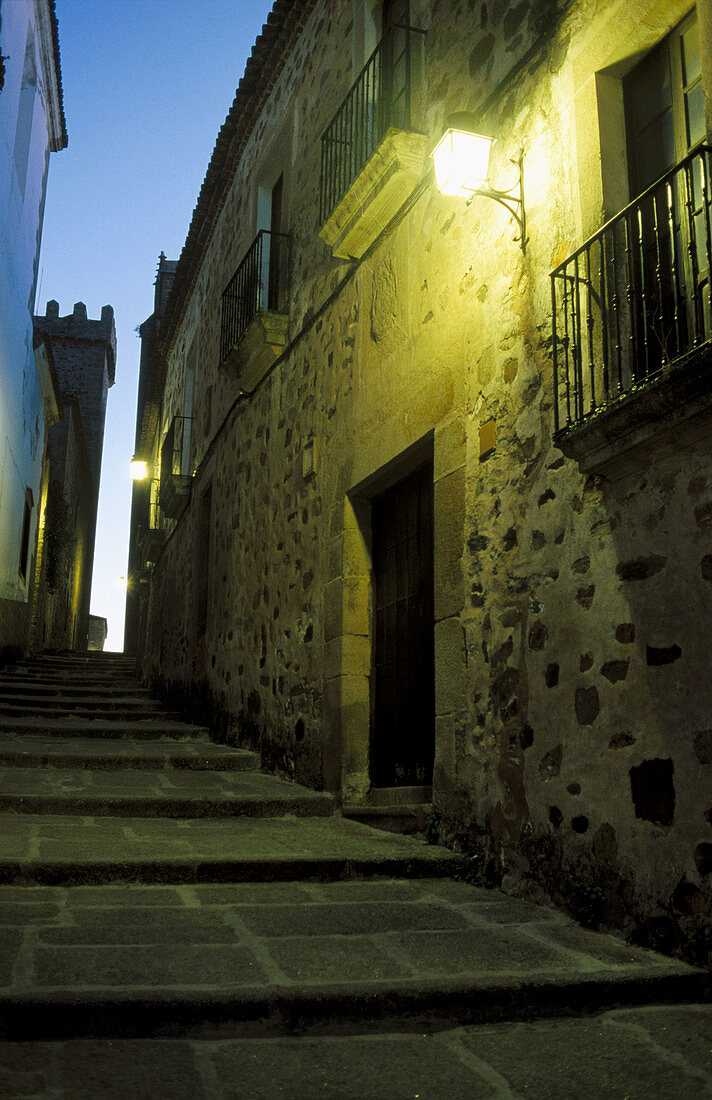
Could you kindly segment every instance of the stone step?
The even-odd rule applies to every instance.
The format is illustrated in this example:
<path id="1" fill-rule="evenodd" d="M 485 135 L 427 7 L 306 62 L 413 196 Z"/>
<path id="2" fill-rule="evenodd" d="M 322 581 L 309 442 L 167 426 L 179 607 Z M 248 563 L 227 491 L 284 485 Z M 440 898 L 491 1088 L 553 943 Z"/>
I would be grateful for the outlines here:
<path id="1" fill-rule="evenodd" d="M 23 659 L 25 663 L 52 663 L 85 664 L 89 663 L 98 664 L 123 664 L 135 666 L 136 658 L 121 653 L 106 651 L 60 651 L 46 650 L 45 652 L 35 657 Z"/>
<path id="2" fill-rule="evenodd" d="M 392 806 L 406 804 L 410 806 L 418 804 L 432 804 L 432 786 L 420 786 L 378 787 L 372 787 L 368 794 L 368 805 Z"/>
<path id="3" fill-rule="evenodd" d="M 4 1079 L 15 1097 L 38 1096 L 38 1081 L 46 1087 L 41 1097 L 79 1097 L 112 1100 L 158 1097 L 174 1100 L 215 1100 L 215 1096 L 269 1100 L 279 1097 L 337 1097 L 341 1100 L 393 1100 L 402 1097 L 420 1097 L 424 1100 L 484 1100 L 493 1096 L 565 1098 L 569 1100 L 614 1097 L 636 1100 L 680 1100 L 680 1096 L 709 1096 L 712 1005 L 696 1004 L 629 1007 L 591 1015 L 444 1027 L 440 1030 L 395 1028 L 374 1033 L 337 1033 L 262 1037 L 218 1038 L 206 1043 L 189 1039 L 74 1039 L 63 1043 L 35 1042 L 30 1052 L 24 1043 L 3 1044 Z"/>
<path id="4" fill-rule="evenodd" d="M 130 696 L 114 696 L 109 699 L 103 699 L 98 695 L 83 698 L 66 696 L 59 699 L 55 698 L 18 696 L 8 697 L 0 697 L 0 717 L 39 717 L 45 714 L 50 716 L 63 717 L 80 714 L 90 720 L 96 718 L 141 717 L 156 717 L 158 713 L 169 719 L 179 718 L 178 714 L 165 710 L 157 700 L 147 699 L 137 699 Z"/>
<path id="5" fill-rule="evenodd" d="M 54 682 L 13 678 L 4 678 L 0 676 L 0 698 L 11 698 L 15 696 L 61 701 L 64 697 L 79 698 L 100 698 L 105 701 L 118 697 L 129 695 L 133 698 L 151 699 L 150 691 L 132 679 L 122 684 L 114 679 L 104 684 L 97 685 L 87 684 L 78 684 L 71 680 L 64 679 Z"/>
<path id="6" fill-rule="evenodd" d="M 208 738 L 209 728 L 177 720 L 166 720 L 161 715 L 153 719 L 138 720 L 120 719 L 112 721 L 104 717 L 91 719 L 85 716 L 80 720 L 73 718 L 54 719 L 48 716 L 44 718 L 0 718 L 0 738 L 7 735 L 37 734 L 41 735 L 50 734 L 55 737 L 132 738 L 140 740 L 158 738 Z"/>
<path id="7" fill-rule="evenodd" d="M 416 878 L 448 875 L 467 869 L 467 858 L 412 838 L 380 832 L 339 817 L 297 816 L 291 811 L 279 817 L 199 818 L 195 819 L 83 816 L 80 828 L 74 815 L 3 814 L 0 832 L 0 885 L 102 885 L 113 883 L 160 884 L 321 881 L 377 875 Z M 299 798 L 302 787 L 286 783 L 285 800 Z"/>
<path id="8" fill-rule="evenodd" d="M 273 817 L 285 814 L 324 816 L 333 814 L 338 807 L 333 795 L 316 792 L 258 772 L 174 770 L 73 769 L 8 767 L 0 770 L 0 813 L 53 814 L 83 816 L 201 818 L 246 815 L 257 817 Z"/>
<path id="9" fill-rule="evenodd" d="M 438 1031 L 439 1027 L 549 1017 L 649 1002 L 661 1004 L 709 999 L 711 975 L 610 937 L 579 928 L 558 913 L 451 880 L 384 881 L 201 885 L 191 887 L 13 890 L 0 889 L 0 1038 L 6 1040 L 178 1036 L 200 1038 L 332 1030 L 355 1033 L 389 1029 Z M 17 919 L 33 932 L 23 937 Z"/>
<path id="10" fill-rule="evenodd" d="M 410 835 L 426 831 L 433 805 L 419 802 L 410 804 L 406 803 L 399 803 L 395 805 L 383 805 L 343 804 L 342 809 L 343 816 L 375 828 Z"/>
<path id="11" fill-rule="evenodd" d="M 207 771 L 258 771 L 260 766 L 260 755 L 244 749 L 221 745 L 205 740 L 163 741 L 159 739 L 143 741 L 112 739 L 60 739 L 36 736 L 24 737 L 4 737 L 0 734 L 0 768 L 15 767 L 31 768 L 86 769 L 94 770 L 107 769 L 155 770 L 167 768 Z"/>
<path id="12" fill-rule="evenodd" d="M 19 676 L 0 675 L 0 684 L 10 689 L 22 687 L 36 687 L 42 690 L 53 691 L 89 691 L 101 693 L 116 691 L 127 693 L 137 690 L 141 690 L 142 686 L 134 677 L 120 676 L 108 673 L 102 677 L 94 673 L 83 676 L 68 676 L 61 674 L 53 674 L 48 672 L 43 674 L 26 672 Z"/>
<path id="13" fill-rule="evenodd" d="M 49 673 L 69 676 L 80 675 L 91 675 L 104 676 L 114 674 L 124 676 L 136 676 L 136 662 L 109 662 L 83 661 L 63 659 L 44 659 L 21 661 L 11 667 L 10 673 L 21 674 L 25 673 L 40 674 Z"/>

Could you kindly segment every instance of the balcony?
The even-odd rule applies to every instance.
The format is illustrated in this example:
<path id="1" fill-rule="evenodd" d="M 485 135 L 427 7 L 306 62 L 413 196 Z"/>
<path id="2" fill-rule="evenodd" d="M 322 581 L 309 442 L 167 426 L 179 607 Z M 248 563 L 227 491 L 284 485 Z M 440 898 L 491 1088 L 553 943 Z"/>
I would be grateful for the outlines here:
<path id="1" fill-rule="evenodd" d="M 428 149 L 426 136 L 410 128 L 418 112 L 415 93 L 419 90 L 423 31 L 405 26 L 393 26 L 369 59 L 322 137 L 320 217 L 321 225 L 320 236 L 331 247 L 334 257 L 359 259 L 407 198 L 421 177 Z"/>
<path id="2" fill-rule="evenodd" d="M 157 498 L 160 487 L 158 480 L 154 479 L 151 484 L 151 503 L 149 504 L 148 525 L 141 530 L 140 535 L 141 553 L 143 565 L 155 564 L 165 543 L 166 531 L 162 524 L 161 510 Z"/>
<path id="3" fill-rule="evenodd" d="M 173 518 L 179 515 L 188 498 L 192 479 L 191 452 L 192 417 L 174 416 L 166 435 L 161 450 L 161 472 L 158 503 L 164 515 Z"/>
<path id="4" fill-rule="evenodd" d="M 614 477 L 639 464 L 656 443 L 675 433 L 681 423 L 712 408 L 712 317 L 710 305 L 710 262 L 712 258 L 711 147 L 700 146 L 607 223 L 551 274 L 555 411 L 555 442 L 565 454 L 578 460 L 582 470 Z"/>
<path id="5" fill-rule="evenodd" d="M 288 333 L 287 284 L 288 236 L 263 230 L 257 236 L 222 295 L 221 362 L 224 368 L 236 378 L 243 390 L 250 390 L 256 385 L 286 346 Z"/>

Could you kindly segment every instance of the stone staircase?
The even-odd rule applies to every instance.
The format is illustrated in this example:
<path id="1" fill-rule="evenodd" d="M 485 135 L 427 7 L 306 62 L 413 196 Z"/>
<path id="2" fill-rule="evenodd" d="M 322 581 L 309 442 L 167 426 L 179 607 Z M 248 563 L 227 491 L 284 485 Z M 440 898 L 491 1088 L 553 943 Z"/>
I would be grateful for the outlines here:
<path id="1" fill-rule="evenodd" d="M 154 701 L 136 679 L 133 663 L 119 655 L 49 655 L 0 674 L 0 1094 L 49 1096 L 298 1096 L 396 1097 L 406 1074 L 427 1063 L 438 1095 L 492 1096 L 481 1055 L 463 1058 L 461 1038 L 440 1040 L 434 1064 L 414 1039 L 457 1026 L 595 1012 L 617 1006 L 704 1000 L 710 991 L 708 976 L 685 965 L 577 927 L 561 914 L 457 881 L 468 861 L 452 852 L 344 818 L 334 798 L 261 773 L 255 753 L 211 742 L 208 729 L 188 723 Z M 352 1086 L 332 1087 L 340 1057 L 356 1068 Z M 352 1036 L 352 1041 L 330 1047 L 326 1036 Z"/>

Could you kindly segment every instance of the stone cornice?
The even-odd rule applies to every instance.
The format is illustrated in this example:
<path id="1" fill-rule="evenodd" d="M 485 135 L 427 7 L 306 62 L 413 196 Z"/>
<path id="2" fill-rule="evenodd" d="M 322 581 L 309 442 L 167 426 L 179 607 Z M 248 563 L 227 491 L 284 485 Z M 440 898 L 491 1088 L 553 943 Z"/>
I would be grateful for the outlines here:
<path id="1" fill-rule="evenodd" d="M 58 28 L 55 6 L 55 0 L 35 0 L 36 21 L 39 32 L 39 47 L 45 93 L 49 136 L 50 152 L 59 151 L 67 146 L 68 138 L 63 103 Z"/>
<path id="2" fill-rule="evenodd" d="M 160 359 L 164 361 L 171 349 L 213 229 L 240 158 L 266 100 L 282 71 L 295 41 L 316 4 L 316 0 L 275 0 L 273 7 L 253 48 L 238 86 L 233 103 L 218 136 L 192 218 L 187 237 L 177 266 L 175 280 L 169 299 L 160 335 Z M 163 384 L 163 372 L 159 365 L 149 399 L 158 397 Z"/>

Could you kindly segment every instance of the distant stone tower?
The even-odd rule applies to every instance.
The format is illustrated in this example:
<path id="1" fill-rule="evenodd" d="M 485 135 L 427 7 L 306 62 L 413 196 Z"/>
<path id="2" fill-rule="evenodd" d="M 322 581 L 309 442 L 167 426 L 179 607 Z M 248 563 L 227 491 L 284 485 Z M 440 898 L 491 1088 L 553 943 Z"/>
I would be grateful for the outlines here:
<path id="1" fill-rule="evenodd" d="M 72 314 L 60 318 L 58 301 L 52 300 L 47 303 L 45 316 L 34 316 L 35 332 L 49 338 L 60 390 L 63 398 L 75 398 L 78 404 L 86 445 L 89 464 L 97 498 L 98 494 L 108 389 L 115 383 L 116 338 L 113 308 L 109 305 L 103 307 L 100 320 L 88 319 L 85 304 L 75 303 Z"/>
<path id="2" fill-rule="evenodd" d="M 113 307 L 103 306 L 100 320 L 87 319 L 86 305 L 77 302 L 71 315 L 60 317 L 58 303 L 52 300 L 47 303 L 46 315 L 34 317 L 35 340 L 44 343 L 48 350 L 56 379 L 61 418 L 48 432 L 48 493 L 46 519 L 49 547 L 55 551 L 44 556 L 42 581 L 44 605 L 39 618 L 42 622 L 42 636 L 36 638 L 37 647 L 86 650 L 102 452 L 108 390 L 115 382 L 116 338 Z"/>

